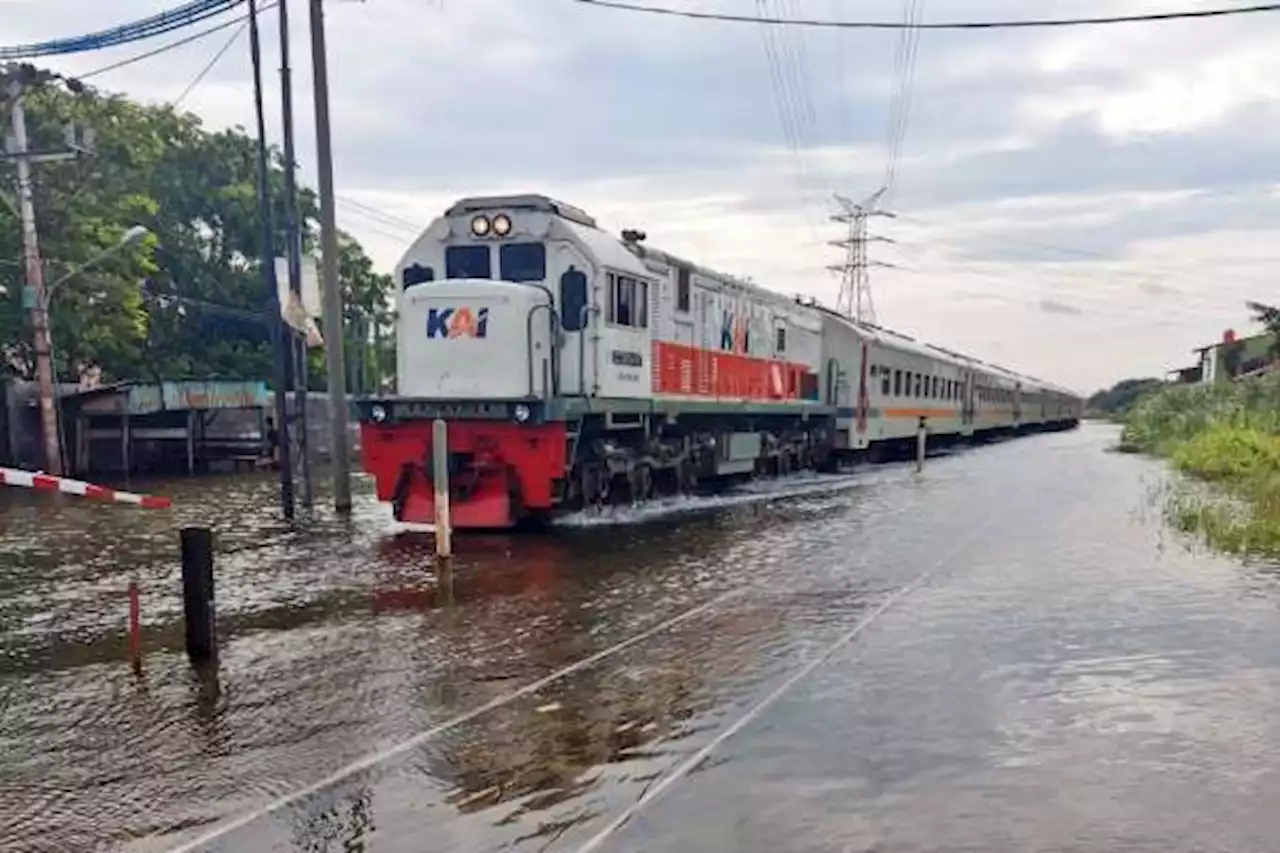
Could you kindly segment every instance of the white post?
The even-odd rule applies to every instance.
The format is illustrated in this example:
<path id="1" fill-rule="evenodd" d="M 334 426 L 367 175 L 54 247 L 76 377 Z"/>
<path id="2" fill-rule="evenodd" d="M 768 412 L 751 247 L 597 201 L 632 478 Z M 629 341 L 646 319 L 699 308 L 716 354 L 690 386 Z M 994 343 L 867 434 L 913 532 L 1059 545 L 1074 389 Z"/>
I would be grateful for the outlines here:
<path id="1" fill-rule="evenodd" d="M 447 424 L 443 419 L 436 419 L 433 425 L 433 471 L 435 522 L 435 540 L 437 557 L 447 561 L 452 556 L 451 541 L 452 532 L 451 528 L 449 498 Z"/>
<path id="2" fill-rule="evenodd" d="M 927 419 L 920 416 L 918 426 L 916 462 L 916 471 L 922 471 L 926 455 L 927 445 Z"/>

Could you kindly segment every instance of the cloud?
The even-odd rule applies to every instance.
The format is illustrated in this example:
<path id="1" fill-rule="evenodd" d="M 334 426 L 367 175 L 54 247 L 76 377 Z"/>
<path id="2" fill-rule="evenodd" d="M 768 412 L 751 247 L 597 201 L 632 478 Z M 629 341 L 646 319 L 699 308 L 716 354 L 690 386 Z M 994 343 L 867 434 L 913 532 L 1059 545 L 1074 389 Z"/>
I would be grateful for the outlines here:
<path id="1" fill-rule="evenodd" d="M 1280 194 L 1272 176 L 1280 138 L 1280 56 L 1269 48 L 1280 34 L 1280 15 L 1082 30 L 922 34 L 909 122 L 892 205 L 899 219 L 876 221 L 874 230 L 899 242 L 874 246 L 874 257 L 903 266 L 872 275 L 880 321 L 933 341 L 1088 389 L 1127 375 L 1159 374 L 1228 326 L 1247 326 L 1244 298 L 1266 294 L 1280 263 Z M 659 19 L 585 8 L 565 0 L 376 0 L 327 4 L 334 142 L 341 225 L 360 237 L 380 265 L 390 267 L 422 226 L 460 195 L 541 190 L 584 207 L 610 229 L 642 227 L 653 244 L 775 288 L 834 301 L 838 283 L 828 272 L 840 226 L 829 221 L 831 192 L 866 196 L 883 181 L 889 99 L 894 88 L 894 33 L 775 31 L 768 41 L 757 28 Z M 35 0 L 5 8 L 9 42 L 72 35 L 154 13 L 169 0 L 117 0 L 112 4 Z M 170 100 L 186 87 L 230 32 L 94 78 L 94 83 L 147 101 Z M 212 126 L 253 125 L 247 42 L 243 36 L 184 103 Z M 306 7 L 295 3 L 292 23 L 300 156 L 304 179 L 315 181 Z M 1027 4 L 1010 0 L 952 0 L 924 6 L 931 18 L 1027 17 Z M 279 138 L 276 18 L 267 13 L 263 29 L 270 135 Z M 88 72 L 152 44 L 54 61 L 66 72 Z M 1150 10 L 1147 0 L 1077 0 L 1072 14 Z M 853 14 L 842 0 L 789 0 L 796 13 L 834 18 Z M 868 0 L 857 6 L 858 17 L 894 19 L 902 14 L 898 0 Z"/>

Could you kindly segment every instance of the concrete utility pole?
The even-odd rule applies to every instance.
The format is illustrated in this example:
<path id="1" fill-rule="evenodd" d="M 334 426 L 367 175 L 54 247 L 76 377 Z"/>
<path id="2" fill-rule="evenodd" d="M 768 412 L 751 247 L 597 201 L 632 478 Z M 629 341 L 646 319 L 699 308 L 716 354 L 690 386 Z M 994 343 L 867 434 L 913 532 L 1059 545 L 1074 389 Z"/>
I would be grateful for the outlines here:
<path id="1" fill-rule="evenodd" d="M 338 271 L 338 246 L 336 226 L 324 18 L 322 0 L 310 0 L 310 20 L 321 218 L 323 317 L 330 410 L 334 501 L 337 512 L 351 511 L 350 472 L 348 454 L 348 425 L 343 346 L 343 310 Z"/>
<path id="2" fill-rule="evenodd" d="M 34 152 L 29 149 L 24 102 L 28 86 L 61 79 L 47 72 L 42 72 L 29 65 L 8 65 L 0 73 L 10 102 L 12 135 L 6 142 L 6 158 L 16 161 L 18 185 L 18 206 L 22 229 L 26 283 L 29 292 L 25 299 L 30 315 L 32 330 L 46 471 L 54 476 L 63 474 L 62 453 L 56 410 L 49 324 L 49 306 L 39 248 L 31 170 L 32 163 L 59 162 L 76 158 L 88 152 L 87 148 L 74 144 L 74 128 L 68 130 L 68 146 L 64 149 Z M 74 91 L 80 84 L 68 81 Z"/>
<path id="3" fill-rule="evenodd" d="M 844 263 L 827 266 L 830 270 L 841 273 L 842 279 L 837 305 L 837 311 L 860 322 L 875 323 L 876 319 L 868 271 L 871 266 L 890 267 L 894 265 L 868 260 L 867 247 L 868 242 L 894 242 L 888 238 L 868 235 L 867 221 L 870 216 L 895 217 L 893 213 L 875 208 L 876 204 L 888 189 L 882 188 L 859 204 L 837 194 L 834 197 L 842 212 L 831 217 L 832 221 L 848 225 L 848 231 L 845 239 L 829 243 L 846 251 Z"/>
<path id="4" fill-rule="evenodd" d="M 296 165 L 290 59 L 290 36 L 287 0 L 277 0 L 280 38 L 284 157 L 285 161 L 284 190 L 284 208 L 286 239 L 286 255 L 290 291 L 300 304 L 302 299 L 301 274 L 301 241 L 296 184 Z M 313 499 L 308 441 L 307 392 L 308 384 L 307 345 L 305 336 L 290 334 L 290 357 L 294 359 L 294 418 L 292 434 L 294 438 L 294 457 L 301 485 L 301 502 L 304 507 L 312 507 Z"/>

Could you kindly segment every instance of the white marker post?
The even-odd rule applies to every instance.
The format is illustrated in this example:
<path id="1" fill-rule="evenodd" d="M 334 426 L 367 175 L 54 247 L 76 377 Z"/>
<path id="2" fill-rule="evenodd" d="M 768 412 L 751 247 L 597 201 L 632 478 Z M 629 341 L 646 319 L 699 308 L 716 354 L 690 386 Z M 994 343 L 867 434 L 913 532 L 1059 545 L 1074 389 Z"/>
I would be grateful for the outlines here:
<path id="1" fill-rule="evenodd" d="M 922 471 L 926 456 L 927 446 L 927 418 L 923 416 L 919 418 L 917 440 L 916 467 L 917 472 Z"/>
<path id="2" fill-rule="evenodd" d="M 449 494 L 448 465 L 447 423 L 442 419 L 436 419 L 433 425 L 433 466 L 436 556 L 442 561 L 447 561 L 452 557 Z"/>

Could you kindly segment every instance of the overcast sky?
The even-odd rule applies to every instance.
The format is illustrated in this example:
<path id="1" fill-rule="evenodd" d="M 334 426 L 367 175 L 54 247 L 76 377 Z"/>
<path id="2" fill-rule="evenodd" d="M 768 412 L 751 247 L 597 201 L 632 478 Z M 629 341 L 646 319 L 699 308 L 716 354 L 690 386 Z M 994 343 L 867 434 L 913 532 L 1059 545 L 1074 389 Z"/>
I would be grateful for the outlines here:
<path id="1" fill-rule="evenodd" d="M 1245 298 L 1279 301 L 1275 274 L 1280 268 L 1280 109 L 1280 14 L 1228 19 L 1051 31 L 924 32 L 919 40 L 910 104 L 890 207 L 899 217 L 875 221 L 874 231 L 898 242 L 874 246 L 874 257 L 902 268 L 874 270 L 873 291 L 881 324 L 1088 392 L 1125 376 L 1157 374 L 1192 361 L 1191 348 L 1250 327 Z M 891 98 L 900 85 L 894 32 L 774 30 L 610 12 L 560 0 L 327 0 L 339 220 L 388 271 L 418 230 L 457 196 L 496 192 L 544 192 L 583 207 L 609 229 L 642 228 L 650 243 L 783 292 L 812 294 L 834 305 L 839 282 L 825 267 L 840 260 L 830 194 L 864 197 L 885 182 Z M 8 43 L 82 34 L 177 6 L 179 0 L 0 0 Z M 1246 4 L 1243 0 L 920 0 L 924 20 L 1069 15 Z M 236 30 L 231 28 L 150 59 L 92 77 L 93 84 L 147 101 L 175 100 Z M 244 33 L 183 103 L 213 128 L 253 124 L 248 41 Z M 300 154 L 305 180 L 315 183 L 306 2 L 291 0 Z M 901 19 L 904 0 L 766 0 L 767 9 L 821 17 Z M 44 60 L 65 73 L 83 74 L 176 38 L 169 36 L 113 50 Z M 275 10 L 263 14 L 271 139 L 279 141 L 277 18 Z M 761 0 L 661 0 L 685 8 L 755 12 Z"/>

